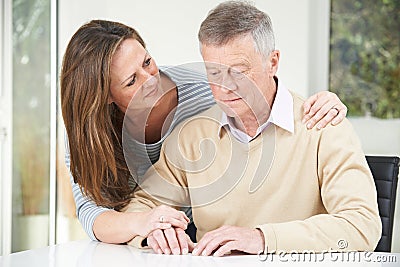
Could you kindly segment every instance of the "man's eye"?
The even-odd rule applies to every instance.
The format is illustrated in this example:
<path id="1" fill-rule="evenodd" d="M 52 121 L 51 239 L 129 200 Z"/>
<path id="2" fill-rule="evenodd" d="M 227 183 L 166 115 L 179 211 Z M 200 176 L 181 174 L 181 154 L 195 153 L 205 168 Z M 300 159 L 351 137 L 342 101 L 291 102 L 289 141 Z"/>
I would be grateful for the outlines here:
<path id="1" fill-rule="evenodd" d="M 244 73 L 242 71 L 235 69 L 233 69 L 230 71 L 232 75 L 241 75 Z"/>
<path id="2" fill-rule="evenodd" d="M 210 70 L 209 75 L 214 76 L 218 75 L 219 73 L 220 75 L 220 71 L 211 71 Z"/>
<path id="3" fill-rule="evenodd" d="M 136 79 L 136 75 L 134 75 L 132 79 L 127 85 L 128 87 L 133 85 L 135 83 Z"/>
<path id="4" fill-rule="evenodd" d="M 151 58 L 147 58 L 149 59 L 145 60 L 144 65 L 145 66 L 149 66 L 151 63 Z"/>
<path id="5" fill-rule="evenodd" d="M 234 69 L 230 70 L 230 73 L 233 78 L 238 79 L 243 79 L 245 75 L 245 71 L 237 70 L 238 69 Z"/>

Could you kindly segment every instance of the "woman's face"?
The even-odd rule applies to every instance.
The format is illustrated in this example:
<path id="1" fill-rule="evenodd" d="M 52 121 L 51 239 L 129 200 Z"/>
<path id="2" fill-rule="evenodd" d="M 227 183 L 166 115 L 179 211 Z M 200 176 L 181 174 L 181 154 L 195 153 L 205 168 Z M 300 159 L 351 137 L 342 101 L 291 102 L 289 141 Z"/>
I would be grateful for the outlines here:
<path id="1" fill-rule="evenodd" d="M 127 110 L 134 110 L 138 111 L 151 108 L 155 105 L 163 93 L 160 81 L 160 77 L 158 67 L 145 49 L 137 40 L 130 38 L 122 42 L 119 48 L 115 53 L 112 59 L 111 68 L 111 79 L 109 103 L 114 102 L 122 112 L 126 113 Z"/>

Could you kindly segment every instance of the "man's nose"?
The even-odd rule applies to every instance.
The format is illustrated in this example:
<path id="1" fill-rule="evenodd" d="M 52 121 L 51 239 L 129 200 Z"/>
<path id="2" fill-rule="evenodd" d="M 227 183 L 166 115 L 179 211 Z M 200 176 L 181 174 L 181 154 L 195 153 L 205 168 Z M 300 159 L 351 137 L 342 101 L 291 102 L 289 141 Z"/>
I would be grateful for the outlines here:
<path id="1" fill-rule="evenodd" d="M 229 74 L 225 74 L 222 79 L 220 85 L 221 89 L 228 91 L 234 91 L 238 89 L 237 85 L 234 79 Z"/>

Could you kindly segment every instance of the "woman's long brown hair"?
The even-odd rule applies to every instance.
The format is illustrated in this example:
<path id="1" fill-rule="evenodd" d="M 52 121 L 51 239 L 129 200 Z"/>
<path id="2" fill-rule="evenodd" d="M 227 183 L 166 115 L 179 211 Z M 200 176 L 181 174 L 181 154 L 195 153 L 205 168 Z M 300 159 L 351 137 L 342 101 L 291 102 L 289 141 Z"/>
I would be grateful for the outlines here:
<path id="1" fill-rule="evenodd" d="M 145 47 L 144 41 L 134 29 L 120 23 L 101 20 L 93 20 L 79 28 L 70 40 L 63 58 L 60 81 L 62 114 L 68 137 L 71 164 L 70 169 L 71 173 L 85 195 L 91 198 L 97 205 L 120 209 L 128 204 L 133 190 L 128 183 L 131 175 L 125 161 L 122 146 L 122 126 L 124 114 L 120 111 L 114 103 L 108 104 L 110 92 L 110 68 L 113 55 L 123 41 L 129 38 L 133 38 L 137 40 Z"/>

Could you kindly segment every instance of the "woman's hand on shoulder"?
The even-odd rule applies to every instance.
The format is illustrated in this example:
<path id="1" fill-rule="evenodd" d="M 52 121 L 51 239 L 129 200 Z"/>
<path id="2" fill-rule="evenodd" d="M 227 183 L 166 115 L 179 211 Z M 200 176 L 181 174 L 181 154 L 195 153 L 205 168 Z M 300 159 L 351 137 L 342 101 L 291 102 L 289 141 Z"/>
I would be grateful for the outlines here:
<path id="1" fill-rule="evenodd" d="M 330 123 L 333 125 L 337 125 L 346 117 L 347 111 L 347 107 L 344 105 L 336 94 L 328 91 L 322 91 L 313 95 L 306 100 L 303 105 L 304 115 L 302 122 L 305 124 L 308 129 L 312 129 L 316 125 L 317 129 L 321 129 L 325 127 Z"/>

